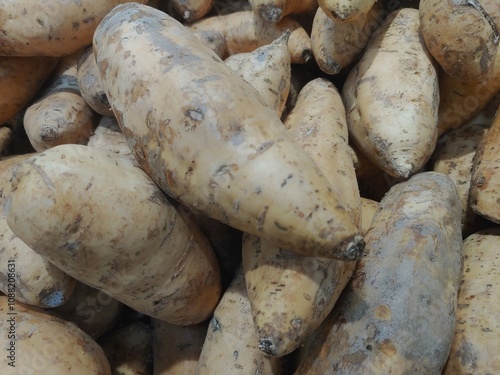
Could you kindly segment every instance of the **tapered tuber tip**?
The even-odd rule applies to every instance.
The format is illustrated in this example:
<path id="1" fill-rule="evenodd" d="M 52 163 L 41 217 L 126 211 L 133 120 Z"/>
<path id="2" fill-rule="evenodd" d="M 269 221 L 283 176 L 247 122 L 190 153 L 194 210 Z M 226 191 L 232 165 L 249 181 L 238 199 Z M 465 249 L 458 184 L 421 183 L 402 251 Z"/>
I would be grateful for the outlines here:
<path id="1" fill-rule="evenodd" d="M 274 43 L 278 44 L 283 43 L 288 44 L 289 39 L 291 32 L 291 30 L 290 29 L 286 29 L 286 30 L 279 38 L 274 41 L 273 40 L 273 45 Z"/>
<path id="2" fill-rule="evenodd" d="M 348 261 L 352 261 L 360 259 L 363 255 L 365 244 L 364 238 L 360 235 L 356 235 L 345 242 L 339 247 L 338 251 L 338 255 L 340 259 Z"/>
<path id="3" fill-rule="evenodd" d="M 265 353 L 269 355 L 275 355 L 277 352 L 277 348 L 271 338 L 265 338 L 259 340 L 259 349 Z"/>

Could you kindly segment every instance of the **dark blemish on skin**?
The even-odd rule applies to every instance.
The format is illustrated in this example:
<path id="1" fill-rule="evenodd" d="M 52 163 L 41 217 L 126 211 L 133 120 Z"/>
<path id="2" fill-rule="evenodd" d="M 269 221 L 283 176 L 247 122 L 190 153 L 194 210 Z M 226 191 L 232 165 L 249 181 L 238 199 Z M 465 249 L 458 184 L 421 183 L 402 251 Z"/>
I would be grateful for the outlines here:
<path id="1" fill-rule="evenodd" d="M 211 324 L 213 331 L 222 331 L 221 326 L 219 322 L 215 316 L 211 319 Z"/>
<path id="2" fill-rule="evenodd" d="M 109 108 L 110 107 L 111 107 L 106 95 L 105 92 L 101 91 L 96 94 L 96 98 L 97 102 L 104 105 Z"/>
<path id="3" fill-rule="evenodd" d="M 463 342 L 459 349 L 457 351 L 457 356 L 460 358 L 462 365 L 466 365 L 473 369 L 477 369 L 477 359 L 478 361 L 477 355 L 471 350 L 473 350 L 473 346 L 468 342 Z"/>
<path id="4" fill-rule="evenodd" d="M 289 174 L 284 180 L 281 185 L 281 187 L 284 187 L 287 183 L 293 176 L 293 174 Z"/>
<path id="5" fill-rule="evenodd" d="M 263 226 L 267 212 L 269 206 L 265 205 L 263 210 L 259 215 L 257 221 L 257 229 L 259 232 L 263 232 Z"/>
<path id="6" fill-rule="evenodd" d="M 223 165 L 218 168 L 215 173 L 215 177 L 216 176 L 228 175 L 232 180 L 233 176 L 231 173 L 231 171 L 233 171 L 237 169 L 237 165 L 235 164 L 231 164 L 233 165 Z"/>
<path id="7" fill-rule="evenodd" d="M 275 221 L 274 223 L 275 227 L 282 231 L 286 231 L 288 230 L 287 228 L 282 226 L 279 222 Z"/>
<path id="8" fill-rule="evenodd" d="M 93 22 L 95 19 L 95 17 L 91 16 L 89 17 L 87 17 L 82 20 L 83 23 L 86 24 Z"/>
<path id="9" fill-rule="evenodd" d="M 269 142 L 265 142 L 262 144 L 256 149 L 257 153 L 261 153 L 265 151 L 271 147 L 274 143 L 274 141 L 267 141 Z"/>

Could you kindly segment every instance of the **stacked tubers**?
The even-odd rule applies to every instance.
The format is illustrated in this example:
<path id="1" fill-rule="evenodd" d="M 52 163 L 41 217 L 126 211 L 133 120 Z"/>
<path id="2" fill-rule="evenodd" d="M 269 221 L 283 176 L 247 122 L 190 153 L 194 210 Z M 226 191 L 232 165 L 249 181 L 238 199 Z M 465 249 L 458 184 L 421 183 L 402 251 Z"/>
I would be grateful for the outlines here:
<path id="1" fill-rule="evenodd" d="M 0 292 L 0 344 L 5 350 L 1 374 L 254 374 L 271 375 L 500 373 L 496 350 L 500 332 L 498 303 L 499 193 L 500 79 L 500 6 L 497 0 L 393 0 L 284 0 L 0 1 L 0 175 Z"/>

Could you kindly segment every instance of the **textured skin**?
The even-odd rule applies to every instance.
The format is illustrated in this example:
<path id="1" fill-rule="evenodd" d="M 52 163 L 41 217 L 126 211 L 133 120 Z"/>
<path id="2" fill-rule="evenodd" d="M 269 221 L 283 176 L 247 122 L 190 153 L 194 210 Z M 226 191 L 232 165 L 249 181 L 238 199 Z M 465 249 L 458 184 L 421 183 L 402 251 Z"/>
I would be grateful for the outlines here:
<path id="1" fill-rule="evenodd" d="M 256 374 L 277 375 L 282 373 L 282 360 L 268 355 L 259 350 L 257 337 L 252 319 L 251 307 L 247 296 L 243 269 L 239 266 L 231 283 L 224 293 L 209 323 L 195 375 L 213 375 L 228 374 L 239 375 Z"/>
<path id="2" fill-rule="evenodd" d="M 305 29 L 297 21 L 290 17 L 284 17 L 280 22 L 275 24 L 266 21 L 253 11 L 240 11 L 221 16 L 206 18 L 195 23 L 189 27 L 193 30 L 209 30 L 218 32 L 225 36 L 226 44 L 226 53 L 230 55 L 241 52 L 250 52 L 261 46 L 271 43 L 282 35 L 287 29 L 291 32 L 288 44 L 290 52 L 292 63 L 305 63 L 312 57 L 311 46 L 311 40 Z"/>
<path id="3" fill-rule="evenodd" d="M 6 265 L 0 272 L 0 290 L 7 295 L 9 287 L 9 274 L 7 265 L 9 260 L 15 262 L 15 297 L 18 301 L 35 306 L 52 308 L 64 304 L 71 296 L 76 285 L 76 281 L 40 255 L 35 252 L 28 245 L 12 232 L 7 223 L 3 205 L 3 191 L 7 189 L 13 172 L 17 165 L 35 154 L 30 153 L 11 157 L 0 161 L 0 262 Z"/>
<path id="4" fill-rule="evenodd" d="M 285 16 L 292 14 L 301 14 L 313 11 L 319 6 L 316 0 L 250 0 L 249 2 L 253 10 L 268 22 L 277 23 Z"/>
<path id="5" fill-rule="evenodd" d="M 486 80 L 493 73 L 493 66 L 500 39 L 499 28 L 500 24 L 496 24 L 493 18 L 481 4 L 489 1 L 475 0 L 421 0 L 419 8 L 422 36 L 430 52 L 443 69 L 453 77 L 465 82 L 474 82 Z M 496 18 L 500 12 L 500 6 L 498 1 L 492 0 L 489 12 L 497 13 Z"/>
<path id="6" fill-rule="evenodd" d="M 9 120 L 17 113 L 23 109 L 36 94 L 55 69 L 59 59 L 52 57 L 2 57 L 0 60 L 0 76 L 2 83 L 0 87 L 0 125 Z"/>
<path id="7" fill-rule="evenodd" d="M 318 329 L 309 343 L 307 352 L 302 354 L 303 360 L 295 375 L 338 374 L 416 374 L 439 375 L 446 362 L 453 338 L 456 307 L 462 261 L 462 240 L 460 228 L 461 206 L 453 181 L 445 175 L 435 172 L 423 172 L 413 176 L 407 181 L 393 186 L 382 200 L 366 236 L 366 256 L 358 262 L 353 278 L 340 297 L 331 314 Z"/>
<path id="8" fill-rule="evenodd" d="M 429 159 L 435 147 L 437 136 L 437 116 L 439 101 L 438 78 L 433 59 L 429 54 L 420 35 L 419 26 L 418 9 L 404 8 L 391 13 L 373 36 L 361 59 L 349 73 L 342 92 L 347 114 L 347 122 L 352 139 L 363 153 L 377 166 L 391 176 L 406 178 L 420 170 Z"/>
<path id="9" fill-rule="evenodd" d="M 35 307 L 18 303 L 14 305 L 16 316 L 8 315 L 11 310 L 6 296 L 0 296 L 0 329 L 6 333 L 10 330 L 11 323 L 8 319 L 13 317 L 16 324 L 15 334 L 16 338 L 14 346 L 14 368 L 7 364 L 13 360 L 8 358 L 9 354 L 3 355 L 0 360 L 3 375 L 16 375 L 20 374 L 27 375 L 45 374 L 60 375 L 66 374 L 83 375 L 111 375 L 110 365 L 103 350 L 94 340 L 75 325 L 60 318 L 51 313 Z M 9 348 L 11 344 L 6 334 L 0 336 L 0 344 L 2 348 Z"/>
<path id="10" fill-rule="evenodd" d="M 33 156 L 18 167 L 10 185 L 5 193 L 7 222 L 14 233 L 36 251 L 71 276 L 107 294 L 141 313 L 176 324 L 193 324 L 207 319 L 217 304 L 221 291 L 219 270 L 212 249 L 195 225 L 184 220 L 180 208 L 175 208 L 145 173 L 128 159 L 109 152 L 81 145 L 62 145 Z"/>
<path id="11" fill-rule="evenodd" d="M 115 8 L 98 27 L 94 37 L 94 49 L 104 87 L 121 128 L 140 165 L 165 193 L 189 206 L 240 230 L 263 237 L 279 245 L 302 254 L 344 259 L 357 259 L 362 252 L 363 241 L 358 228 L 351 220 L 346 209 L 314 162 L 290 137 L 276 113 L 262 103 L 262 98 L 254 88 L 235 73 L 210 49 L 201 43 L 191 32 L 169 16 L 152 8 L 135 4 L 126 4 Z"/>
<path id="12" fill-rule="evenodd" d="M 498 145 L 500 141 L 500 112 L 497 111 L 489 128 L 485 135 L 478 144 L 473 161 L 470 191 L 470 205 L 475 212 L 489 220 L 495 223 L 500 223 L 500 204 L 498 195 L 500 192 L 500 174 L 498 171 L 498 160 L 499 156 Z"/>
<path id="13" fill-rule="evenodd" d="M 278 116 L 282 115 L 289 94 L 291 82 L 291 59 L 287 44 L 289 37 L 288 31 L 271 44 L 260 47 L 249 53 L 242 53 L 240 58 L 231 59 L 231 55 L 225 62 L 228 65 L 244 79 L 252 84 L 262 96 L 266 105 L 270 106 L 276 112 Z M 239 56 L 238 54 L 232 56 Z"/>
<path id="14" fill-rule="evenodd" d="M 382 8 L 379 3 L 375 3 L 369 12 L 355 21 L 347 22 L 330 18 L 320 7 L 316 12 L 312 25 L 311 38 L 312 49 L 315 60 L 322 71 L 328 74 L 337 74 L 357 59 L 366 46 L 373 32 L 379 27 L 382 22 Z"/>
<path id="15" fill-rule="evenodd" d="M 23 0 L 2 0 L 0 4 L 0 55 L 11 56 L 53 56 L 58 57 L 68 55 L 82 48 L 91 44 L 94 31 L 101 20 L 114 6 L 126 2 L 126 0 L 81 0 L 77 1 L 69 0 L 45 0 L 41 1 Z M 140 3 L 147 3 L 147 0 L 139 0 Z"/>
<path id="16" fill-rule="evenodd" d="M 500 307 L 497 302 L 500 297 L 500 288 L 497 282 L 500 276 L 499 249 L 500 232 L 498 228 L 484 229 L 469 236 L 465 239 L 463 244 L 464 260 L 461 285 L 459 290 L 455 330 L 455 334 L 449 357 L 443 375 L 468 374 L 495 374 L 500 373 L 500 359 L 498 355 L 500 323 Z"/>
<path id="17" fill-rule="evenodd" d="M 344 22 L 351 22 L 356 21 L 367 14 L 373 6 L 377 0 L 318 0 L 318 5 L 322 8 L 326 15 L 333 19 Z"/>

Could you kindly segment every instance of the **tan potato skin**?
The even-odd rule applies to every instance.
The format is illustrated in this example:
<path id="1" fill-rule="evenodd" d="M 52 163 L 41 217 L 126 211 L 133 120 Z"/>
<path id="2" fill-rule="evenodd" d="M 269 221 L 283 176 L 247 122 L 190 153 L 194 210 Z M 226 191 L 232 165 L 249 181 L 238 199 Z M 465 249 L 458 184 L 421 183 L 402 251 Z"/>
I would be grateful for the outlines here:
<path id="1" fill-rule="evenodd" d="M 36 155 L 22 164 L 16 171 L 6 196 L 7 221 L 13 232 L 34 249 L 71 276 L 103 292 L 143 314 L 177 324 L 194 324 L 207 319 L 215 307 L 221 293 L 219 270 L 211 247 L 193 223 L 186 222 L 179 211 L 174 208 L 147 175 L 129 160 L 98 149 L 80 145 L 61 145 Z M 33 204 L 25 205 L 30 198 Z M 44 221 L 39 220 L 43 212 Z"/>
<path id="2" fill-rule="evenodd" d="M 477 0 L 422 0 L 419 5 L 422 36 L 431 54 L 446 72 L 452 76 L 464 82 L 474 82 L 486 80 L 492 73 L 495 57 L 497 53 L 500 36 L 499 29 L 500 23 L 496 24 L 492 17 L 481 4 L 487 1 Z M 500 5 L 492 3 L 492 10 L 496 6 L 496 13 L 500 13 Z"/>
<path id="3" fill-rule="evenodd" d="M 435 172 L 422 172 L 392 187 L 382 200 L 366 236 L 367 243 L 366 256 L 358 262 L 353 278 L 344 291 L 331 314 L 318 329 L 308 346 L 309 350 L 301 355 L 304 359 L 295 374 L 299 375 L 332 374 L 407 374 L 411 373 L 434 375 L 440 374 L 448 356 L 453 337 L 457 296 L 460 281 L 462 240 L 460 228 L 461 206 L 453 181 L 445 175 Z"/>
<path id="4" fill-rule="evenodd" d="M 297 21 L 290 17 L 284 17 L 279 23 L 275 24 L 267 22 L 255 12 L 251 11 L 241 11 L 219 16 L 206 18 L 196 22 L 189 27 L 193 30 L 209 30 L 218 32 L 224 35 L 226 42 L 226 53 L 229 55 L 242 52 L 250 52 L 261 46 L 271 43 L 278 38 L 288 29 L 291 31 L 290 37 L 288 43 L 292 63 L 301 64 L 306 63 L 312 57 L 311 46 L 311 40 L 305 29 Z"/>
<path id="5" fill-rule="evenodd" d="M 420 36 L 418 10 L 410 8 L 402 8 L 391 13 L 374 35 L 361 59 L 350 72 L 344 85 L 342 94 L 346 108 L 348 125 L 352 139 L 363 153 L 376 165 L 391 176 L 406 178 L 415 173 L 428 161 L 434 149 L 437 138 L 437 116 L 439 97 L 437 72 L 433 61 Z"/>
<path id="6" fill-rule="evenodd" d="M 439 139 L 431 160 L 431 169 L 448 175 L 454 181 L 457 188 L 462 205 L 462 231 L 464 237 L 480 229 L 486 223 L 472 209 L 469 203 L 469 197 L 471 178 L 471 174 L 474 156 L 481 140 L 488 130 L 497 109 L 500 103 L 500 95 L 497 95 L 481 112 L 470 121 L 458 128 L 450 130 L 446 135 Z"/>
<path id="7" fill-rule="evenodd" d="M 149 370 L 152 365 L 152 331 L 150 327 L 143 322 L 137 321 L 120 328 L 115 329 L 102 338 L 99 342 L 107 357 L 113 374 L 126 375 L 144 375 L 149 373 Z"/>
<path id="8" fill-rule="evenodd" d="M 170 0 L 173 7 L 186 22 L 193 22 L 198 20 L 202 18 L 211 10 L 215 0 Z"/>
<path id="9" fill-rule="evenodd" d="M 61 375 L 65 374 L 84 375 L 111 375 L 110 365 L 102 349 L 94 340 L 75 325 L 43 310 L 35 307 L 18 303 L 10 305 L 7 297 L 0 295 L 0 329 L 4 334 L 0 336 L 0 346 L 5 349 L 0 361 L 3 375 L 33 375 L 42 374 Z M 12 339 L 8 337 L 7 331 L 11 333 L 10 326 L 15 323 L 14 357 L 9 358 Z M 7 315 L 14 311 L 16 315 Z"/>
<path id="10" fill-rule="evenodd" d="M 351 277 L 355 262 L 349 262 L 316 257 L 304 257 L 278 247 L 253 235 L 244 235 L 242 250 L 248 298 L 251 304 L 253 319 L 257 332 L 257 340 L 259 348 L 265 353 L 277 357 L 282 357 L 295 351 L 303 342 L 321 323 L 332 309 L 339 296 Z"/>
<path id="11" fill-rule="evenodd" d="M 258 348 L 258 340 L 252 318 L 251 306 L 247 296 L 243 268 L 239 266 L 231 283 L 224 293 L 210 321 L 195 375 L 214 375 L 227 374 L 236 375 L 259 374 L 276 375 L 282 373 L 282 359 L 267 355 Z"/>
<path id="12" fill-rule="evenodd" d="M 34 98 L 39 90 L 55 69 L 58 62 L 58 58 L 48 57 L 14 57 L 2 56 L 0 59 L 0 79 L 2 83 L 0 86 L 0 125 L 9 120 L 17 113 L 26 107 L 31 99 Z"/>
<path id="13" fill-rule="evenodd" d="M 89 140 L 87 146 L 108 151 L 126 158 L 136 165 L 138 165 L 137 161 L 128 145 L 126 137 L 123 135 L 115 117 L 109 116 L 104 116 L 100 118 L 99 123 Z"/>
<path id="14" fill-rule="evenodd" d="M 250 0 L 249 2 L 253 10 L 259 14 L 266 22 L 277 23 L 285 16 L 292 14 L 301 14 L 310 12 L 315 10 L 318 6 L 317 0 Z"/>
<path id="15" fill-rule="evenodd" d="M 494 72 L 491 78 L 483 81 L 463 82 L 440 69 L 439 79 L 440 101 L 438 115 L 438 134 L 439 136 L 451 130 L 459 127 L 471 120 L 485 107 L 500 90 L 500 48 L 495 61 Z"/>
<path id="16" fill-rule="evenodd" d="M 76 284 L 75 280 L 37 253 L 17 236 L 12 232 L 7 223 L 3 205 L 3 192 L 7 187 L 12 174 L 17 165 L 35 154 L 24 154 L 10 157 L 0 161 L 0 264 L 5 265 L 0 268 L 0 290 L 7 295 L 13 295 L 17 301 L 39 307 L 54 308 L 67 302 L 71 297 Z M 12 264 L 16 272 L 10 272 L 8 265 Z M 13 285 L 15 290 L 10 290 Z"/>
<path id="17" fill-rule="evenodd" d="M 224 35 L 220 32 L 208 30 L 192 30 L 193 34 L 205 44 L 209 47 L 221 58 L 225 58 L 227 46 L 226 45 L 226 41 Z"/>
<path id="18" fill-rule="evenodd" d="M 276 356 L 282 356 L 290 353 L 299 347 L 303 340 L 318 327 L 331 310 L 338 297 L 350 279 L 355 263 L 316 257 L 304 257 L 290 252 L 257 237 L 248 235 L 243 237 L 242 256 L 248 295 L 252 308 L 253 318 L 259 335 L 259 346 L 264 352 Z M 300 92 L 295 106 L 286 119 L 285 126 L 292 135 L 293 139 L 313 158 L 346 207 L 351 220 L 359 226 L 361 218 L 361 203 L 354 168 L 347 141 L 348 134 L 344 108 L 340 95 L 334 85 L 325 79 L 318 78 L 305 85 Z"/>
<path id="19" fill-rule="evenodd" d="M 92 46 L 88 46 L 81 54 L 78 60 L 77 69 L 77 81 L 81 96 L 85 101 L 94 111 L 103 116 L 113 116 L 113 112 L 101 85 L 99 72 L 95 60 L 95 55 L 94 57 Z"/>
<path id="20" fill-rule="evenodd" d="M 1 27 L 0 40 L 0 55 L 9 56 L 63 56 L 71 54 L 82 48 L 91 44 L 93 32 L 104 16 L 115 6 L 126 1 L 120 0 L 103 0 L 99 1 L 91 0 L 72 1 L 60 0 L 18 0 L 14 1 L 4 0 L 0 3 L 0 23 Z M 139 0 L 140 3 L 146 3 L 148 0 Z"/>
<path id="21" fill-rule="evenodd" d="M 199 324 L 186 326 L 180 326 L 153 319 L 153 339 L 152 343 L 153 353 L 153 375 L 193 375 L 195 374 L 204 341 L 207 334 L 208 322 L 203 322 Z"/>
<path id="22" fill-rule="evenodd" d="M 71 296 L 64 305 L 54 308 L 54 311 L 65 320 L 75 323 L 81 329 L 96 340 L 104 334 L 112 329 L 115 324 L 118 323 L 120 314 L 123 310 L 123 304 L 103 292 L 78 281 Z"/>
<path id="23" fill-rule="evenodd" d="M 497 110 L 488 131 L 481 139 L 477 147 L 473 160 L 471 180 L 469 196 L 469 202 L 473 211 L 491 221 L 495 223 L 500 223 L 500 206 L 499 198 L 500 175 L 498 172 L 498 145 L 500 141 L 500 111 Z"/>
<path id="24" fill-rule="evenodd" d="M 245 80 L 253 85 L 262 96 L 265 103 L 269 106 L 281 117 L 289 94 L 291 82 L 291 59 L 287 44 L 289 37 L 289 32 L 285 32 L 282 36 L 270 44 L 260 47 L 249 53 L 244 55 L 237 64 L 225 61 L 225 63 L 241 76 Z"/>
<path id="25" fill-rule="evenodd" d="M 24 115 L 24 127 L 31 144 L 36 151 L 40 152 L 58 145 L 71 143 L 78 144 L 86 144 L 95 126 L 95 113 L 82 97 L 77 78 L 77 64 L 80 53 L 78 52 L 61 60 L 47 87 L 39 99 L 28 107 Z"/>
<path id="26" fill-rule="evenodd" d="M 500 276 L 500 268 L 498 250 L 500 235 L 499 228 L 488 228 L 472 234 L 465 239 L 463 246 L 464 260 L 462 278 L 458 296 L 458 307 L 456 315 L 455 335 L 448 360 L 442 375 L 469 374 L 495 374 L 500 373 L 500 359 L 498 355 L 500 323 L 500 311 L 498 301 L 500 297 L 500 291 L 499 286 L 496 282 Z"/>
<path id="27" fill-rule="evenodd" d="M 327 15 L 331 18 L 344 22 L 352 22 L 357 20 L 368 14 L 370 10 L 373 6 L 377 0 L 318 0 L 319 7 L 321 7 L 325 13 Z"/>
<path id="28" fill-rule="evenodd" d="M 324 12 L 322 8 L 318 8 L 314 17 L 312 25 L 311 38 L 312 51 L 316 62 L 322 71 L 327 74 L 338 74 L 343 69 L 347 67 L 358 58 L 368 42 L 370 37 L 382 22 L 382 6 L 376 2 L 369 12 L 355 21 L 349 22 L 344 22 L 340 20 L 331 18 Z"/>
<path id="29" fill-rule="evenodd" d="M 314 162 L 290 137 L 276 113 L 264 105 L 258 92 L 228 67 L 208 48 L 179 23 L 167 15 L 152 8 L 132 3 L 115 7 L 96 30 L 94 41 L 96 60 L 100 68 L 103 84 L 118 121 L 140 165 L 167 194 L 183 203 L 239 230 L 261 236 L 281 246 L 305 255 L 313 255 L 343 259 L 357 259 L 362 251 L 363 241 L 358 228 L 349 217 L 346 209 Z M 133 56 L 145 54 L 149 57 L 138 69 Z M 119 35 L 127 36 L 118 43 L 111 42 Z M 143 30 L 145 21 L 149 27 Z"/>
<path id="30" fill-rule="evenodd" d="M 363 233 L 367 232 L 371 226 L 372 221 L 375 215 L 375 214 L 379 207 L 379 202 L 375 200 L 363 197 L 361 197 L 361 228 Z"/>
<path id="31" fill-rule="evenodd" d="M 300 91 L 295 106 L 284 121 L 285 126 L 294 140 L 309 154 L 332 185 L 332 189 L 339 195 L 356 227 L 360 225 L 360 207 L 361 203 L 356 178 L 351 149 L 348 143 L 349 136 L 345 108 L 340 94 L 335 86 L 327 80 L 322 78 L 316 78 L 307 83 Z"/>
<path id="32" fill-rule="evenodd" d="M 10 154 L 10 148 L 12 140 L 13 131 L 12 130 L 9 126 L 5 125 L 0 125 L 0 157 L 5 156 Z"/>

